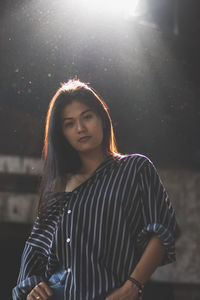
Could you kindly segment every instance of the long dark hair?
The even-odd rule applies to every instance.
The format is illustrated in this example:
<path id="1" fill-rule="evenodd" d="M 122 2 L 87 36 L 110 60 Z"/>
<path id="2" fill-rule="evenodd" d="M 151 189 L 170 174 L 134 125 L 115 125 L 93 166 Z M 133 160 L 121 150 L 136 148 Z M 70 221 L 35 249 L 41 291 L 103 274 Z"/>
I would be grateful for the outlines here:
<path id="1" fill-rule="evenodd" d="M 45 193 L 49 191 L 55 192 L 61 190 L 65 180 L 66 180 L 66 173 L 74 173 L 80 169 L 81 165 L 81 161 L 77 151 L 71 146 L 62 133 L 61 122 L 61 114 L 62 110 L 66 105 L 72 103 L 75 99 L 94 109 L 95 112 L 99 114 L 104 125 L 103 140 L 103 148 L 106 155 L 112 155 L 114 156 L 120 154 L 117 150 L 116 142 L 111 118 L 109 114 L 107 105 L 99 94 L 87 83 L 82 82 L 77 79 L 70 79 L 67 83 L 62 83 L 60 88 L 57 91 L 50 102 L 46 118 L 45 134 L 42 154 L 42 158 L 44 162 L 43 173 L 40 188 L 40 193 L 38 207 L 38 213 L 45 203 Z"/>

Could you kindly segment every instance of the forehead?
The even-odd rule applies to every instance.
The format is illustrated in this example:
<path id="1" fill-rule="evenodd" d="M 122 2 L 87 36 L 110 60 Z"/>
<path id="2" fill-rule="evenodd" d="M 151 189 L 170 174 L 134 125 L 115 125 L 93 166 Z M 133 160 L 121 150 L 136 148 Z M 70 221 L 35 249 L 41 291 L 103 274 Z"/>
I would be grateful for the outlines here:
<path id="1" fill-rule="evenodd" d="M 77 100 L 73 101 L 72 103 L 68 104 L 63 108 L 62 113 L 61 112 L 62 117 L 73 117 L 78 115 L 83 112 L 87 110 L 92 109 L 91 107 Z"/>

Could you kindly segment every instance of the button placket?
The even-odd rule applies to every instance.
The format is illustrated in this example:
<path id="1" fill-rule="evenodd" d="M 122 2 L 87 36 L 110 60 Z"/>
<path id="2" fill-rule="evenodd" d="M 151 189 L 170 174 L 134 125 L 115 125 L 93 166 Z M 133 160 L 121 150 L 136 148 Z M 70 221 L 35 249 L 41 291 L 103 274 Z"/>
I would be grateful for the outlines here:
<path id="1" fill-rule="evenodd" d="M 70 192 L 71 193 L 67 193 L 66 198 L 67 199 L 64 209 L 66 216 L 66 234 L 67 236 L 70 230 L 70 223 L 71 223 L 69 218 L 71 213 L 73 212 L 71 211 L 73 210 L 69 209 L 70 201 L 72 198 L 73 194 Z M 67 261 L 67 265 L 65 266 L 69 266 L 66 268 L 66 272 L 69 273 L 71 272 L 69 257 L 70 257 L 70 249 L 68 249 L 68 253 L 66 259 Z M 66 238 L 67 246 L 69 246 L 70 241 L 70 237 L 69 236 Z"/>
<path id="2" fill-rule="evenodd" d="M 68 216 L 73 212 L 71 211 L 73 210 L 69 209 L 67 211 Z M 70 241 L 70 237 L 69 236 L 66 240 L 66 241 L 69 245 Z"/>
<path id="3" fill-rule="evenodd" d="M 68 208 L 67 211 L 67 215 L 68 215 L 67 219 L 68 219 L 72 212 L 72 210 Z M 76 189 L 75 191 L 70 193 L 70 194 L 72 197 L 73 199 L 73 195 L 77 195 L 78 193 L 78 192 Z M 71 239 L 69 235 L 66 240 L 67 244 L 70 245 Z M 67 271 L 69 274 L 71 271 L 71 270 L 70 266 L 68 266 Z M 68 199 L 66 207 L 67 208 L 69 204 L 69 198 Z M 69 232 L 69 229 L 67 225 L 67 231 L 65 232 Z M 67 196 L 68 197 L 69 197 L 69 193 Z M 70 251 L 69 248 L 68 251 Z"/>

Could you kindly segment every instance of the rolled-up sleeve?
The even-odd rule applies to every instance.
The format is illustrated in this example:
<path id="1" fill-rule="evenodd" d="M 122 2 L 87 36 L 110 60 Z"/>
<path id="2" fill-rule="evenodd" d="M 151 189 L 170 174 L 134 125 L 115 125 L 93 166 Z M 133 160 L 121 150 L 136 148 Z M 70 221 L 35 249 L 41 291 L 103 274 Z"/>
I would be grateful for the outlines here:
<path id="1" fill-rule="evenodd" d="M 50 259 L 52 260 L 52 257 L 49 252 L 52 247 L 54 228 L 51 223 L 48 219 L 41 227 L 39 217 L 37 217 L 30 234 L 27 240 L 22 254 L 20 268 L 16 286 L 13 288 L 12 293 L 13 300 L 22 300 L 26 299 L 28 293 L 40 282 L 45 280 L 47 276 L 47 264 Z"/>
<path id="2" fill-rule="evenodd" d="M 140 170 L 139 175 L 139 181 L 140 191 L 142 206 L 142 220 L 140 228 L 137 237 L 137 243 L 139 251 L 143 252 L 147 245 L 152 235 L 156 235 L 160 239 L 162 243 L 165 247 L 165 255 L 162 261 L 161 265 L 167 264 L 172 262 L 176 260 L 175 247 L 176 220 L 175 216 L 175 212 L 169 199 L 166 191 L 164 187 L 156 169 L 152 162 L 146 158 Z"/>
<path id="3" fill-rule="evenodd" d="M 44 274 L 45 269 L 46 259 L 37 249 L 30 244 L 26 243 L 22 256 L 21 261 L 21 265 L 19 274 L 17 282 L 17 285 L 13 288 L 12 293 L 13 300 L 25 300 L 27 295 L 37 284 L 45 279 L 45 276 L 40 274 Z"/>

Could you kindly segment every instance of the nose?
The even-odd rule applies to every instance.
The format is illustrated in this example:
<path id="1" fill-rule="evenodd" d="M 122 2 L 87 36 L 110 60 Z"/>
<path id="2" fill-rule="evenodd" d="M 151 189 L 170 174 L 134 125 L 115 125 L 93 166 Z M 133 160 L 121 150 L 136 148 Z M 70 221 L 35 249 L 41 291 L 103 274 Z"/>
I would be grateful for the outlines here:
<path id="1" fill-rule="evenodd" d="M 84 125 L 82 121 L 81 120 L 77 120 L 77 132 L 79 133 L 83 131 L 84 131 L 85 127 L 84 129 Z"/>

